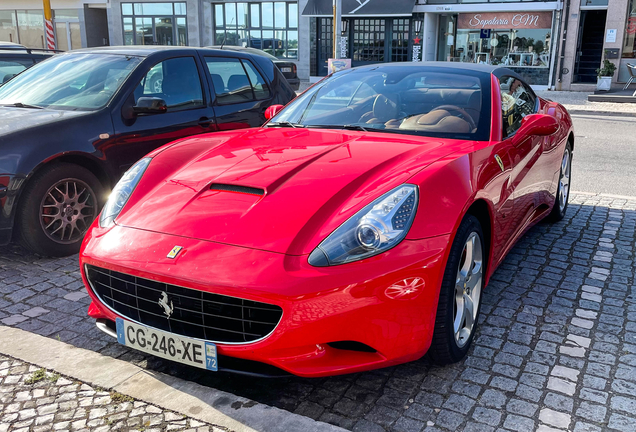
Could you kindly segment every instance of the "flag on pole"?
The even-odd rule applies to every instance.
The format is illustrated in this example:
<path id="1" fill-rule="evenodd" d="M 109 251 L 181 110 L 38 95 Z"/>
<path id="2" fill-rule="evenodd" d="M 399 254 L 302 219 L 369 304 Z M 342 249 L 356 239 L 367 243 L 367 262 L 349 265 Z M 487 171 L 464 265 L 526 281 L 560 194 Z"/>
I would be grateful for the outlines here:
<path id="1" fill-rule="evenodd" d="M 52 13 L 50 4 L 50 0 L 43 0 L 44 12 L 45 23 L 46 43 L 46 49 L 56 49 L 55 42 L 55 37 L 53 24 L 52 17 Z"/>

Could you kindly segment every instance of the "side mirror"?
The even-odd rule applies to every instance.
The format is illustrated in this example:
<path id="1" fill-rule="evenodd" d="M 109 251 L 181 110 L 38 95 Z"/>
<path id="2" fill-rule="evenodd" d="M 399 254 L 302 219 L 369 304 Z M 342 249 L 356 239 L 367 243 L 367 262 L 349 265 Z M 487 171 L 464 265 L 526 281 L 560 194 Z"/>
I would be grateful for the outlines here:
<path id="1" fill-rule="evenodd" d="M 138 114 L 159 114 L 167 112 L 167 106 L 166 101 L 162 99 L 157 97 L 140 97 L 137 102 L 137 105 L 133 106 L 133 111 Z"/>
<path id="2" fill-rule="evenodd" d="M 521 138 L 532 135 L 539 136 L 548 136 L 558 132 L 559 126 L 557 119 L 550 115 L 544 114 L 531 114 L 523 118 L 521 125 L 516 134 Z"/>
<path id="3" fill-rule="evenodd" d="M 284 107 L 283 105 L 270 105 L 266 110 L 264 114 L 267 121 L 268 120 L 269 120 L 278 114 Z"/>

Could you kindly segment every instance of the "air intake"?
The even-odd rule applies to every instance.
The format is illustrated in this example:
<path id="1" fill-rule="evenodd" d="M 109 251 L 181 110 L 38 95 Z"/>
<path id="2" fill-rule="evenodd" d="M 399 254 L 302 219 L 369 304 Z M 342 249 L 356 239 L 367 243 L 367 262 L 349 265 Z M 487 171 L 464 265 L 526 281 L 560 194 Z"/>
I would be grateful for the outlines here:
<path id="1" fill-rule="evenodd" d="M 354 341 L 338 341 L 334 342 L 327 343 L 330 347 L 341 350 L 348 350 L 353 351 L 375 353 L 376 350 L 369 346 L 360 342 Z"/>
<path id="2" fill-rule="evenodd" d="M 238 193 L 242 193 L 262 196 L 265 192 L 264 189 L 237 185 L 213 183 L 210 187 L 211 190 L 225 191 Z"/>

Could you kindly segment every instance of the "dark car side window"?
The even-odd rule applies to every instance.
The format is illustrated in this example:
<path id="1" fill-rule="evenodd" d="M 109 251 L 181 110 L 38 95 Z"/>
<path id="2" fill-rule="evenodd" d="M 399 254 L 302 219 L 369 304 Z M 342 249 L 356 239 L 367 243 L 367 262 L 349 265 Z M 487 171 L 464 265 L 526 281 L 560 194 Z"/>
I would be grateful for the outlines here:
<path id="1" fill-rule="evenodd" d="M 24 70 L 33 65 L 33 60 L 16 60 L 0 59 L 0 84 L 1 84 L 7 81 Z"/>
<path id="2" fill-rule="evenodd" d="M 140 83 L 134 93 L 136 103 L 140 97 L 158 97 L 164 99 L 168 107 L 168 111 L 172 111 L 195 108 L 203 105 L 203 92 L 199 74 L 194 57 L 180 57 L 165 60 L 153 66 Z"/>
<path id="3" fill-rule="evenodd" d="M 218 104 L 223 105 L 265 99 L 269 97 L 270 93 L 267 83 L 262 76 L 249 61 L 242 61 L 236 58 L 204 57 L 209 70 L 216 95 Z"/>
<path id="4" fill-rule="evenodd" d="M 500 84 L 502 103 L 502 113 L 503 137 L 505 138 L 514 134 L 519 128 L 524 117 L 535 112 L 536 102 L 536 98 L 533 92 L 527 88 L 525 84 L 515 77 L 507 76 L 502 76 L 499 80 Z"/>

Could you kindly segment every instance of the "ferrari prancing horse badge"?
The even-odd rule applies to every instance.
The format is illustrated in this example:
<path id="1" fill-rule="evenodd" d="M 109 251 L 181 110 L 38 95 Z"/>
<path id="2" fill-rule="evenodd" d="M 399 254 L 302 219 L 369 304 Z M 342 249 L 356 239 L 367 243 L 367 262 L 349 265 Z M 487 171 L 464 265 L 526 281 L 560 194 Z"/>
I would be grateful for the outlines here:
<path id="1" fill-rule="evenodd" d="M 176 257 L 183 248 L 184 247 L 178 246 L 174 246 L 167 256 L 167 258 L 173 259 L 176 258 Z"/>

